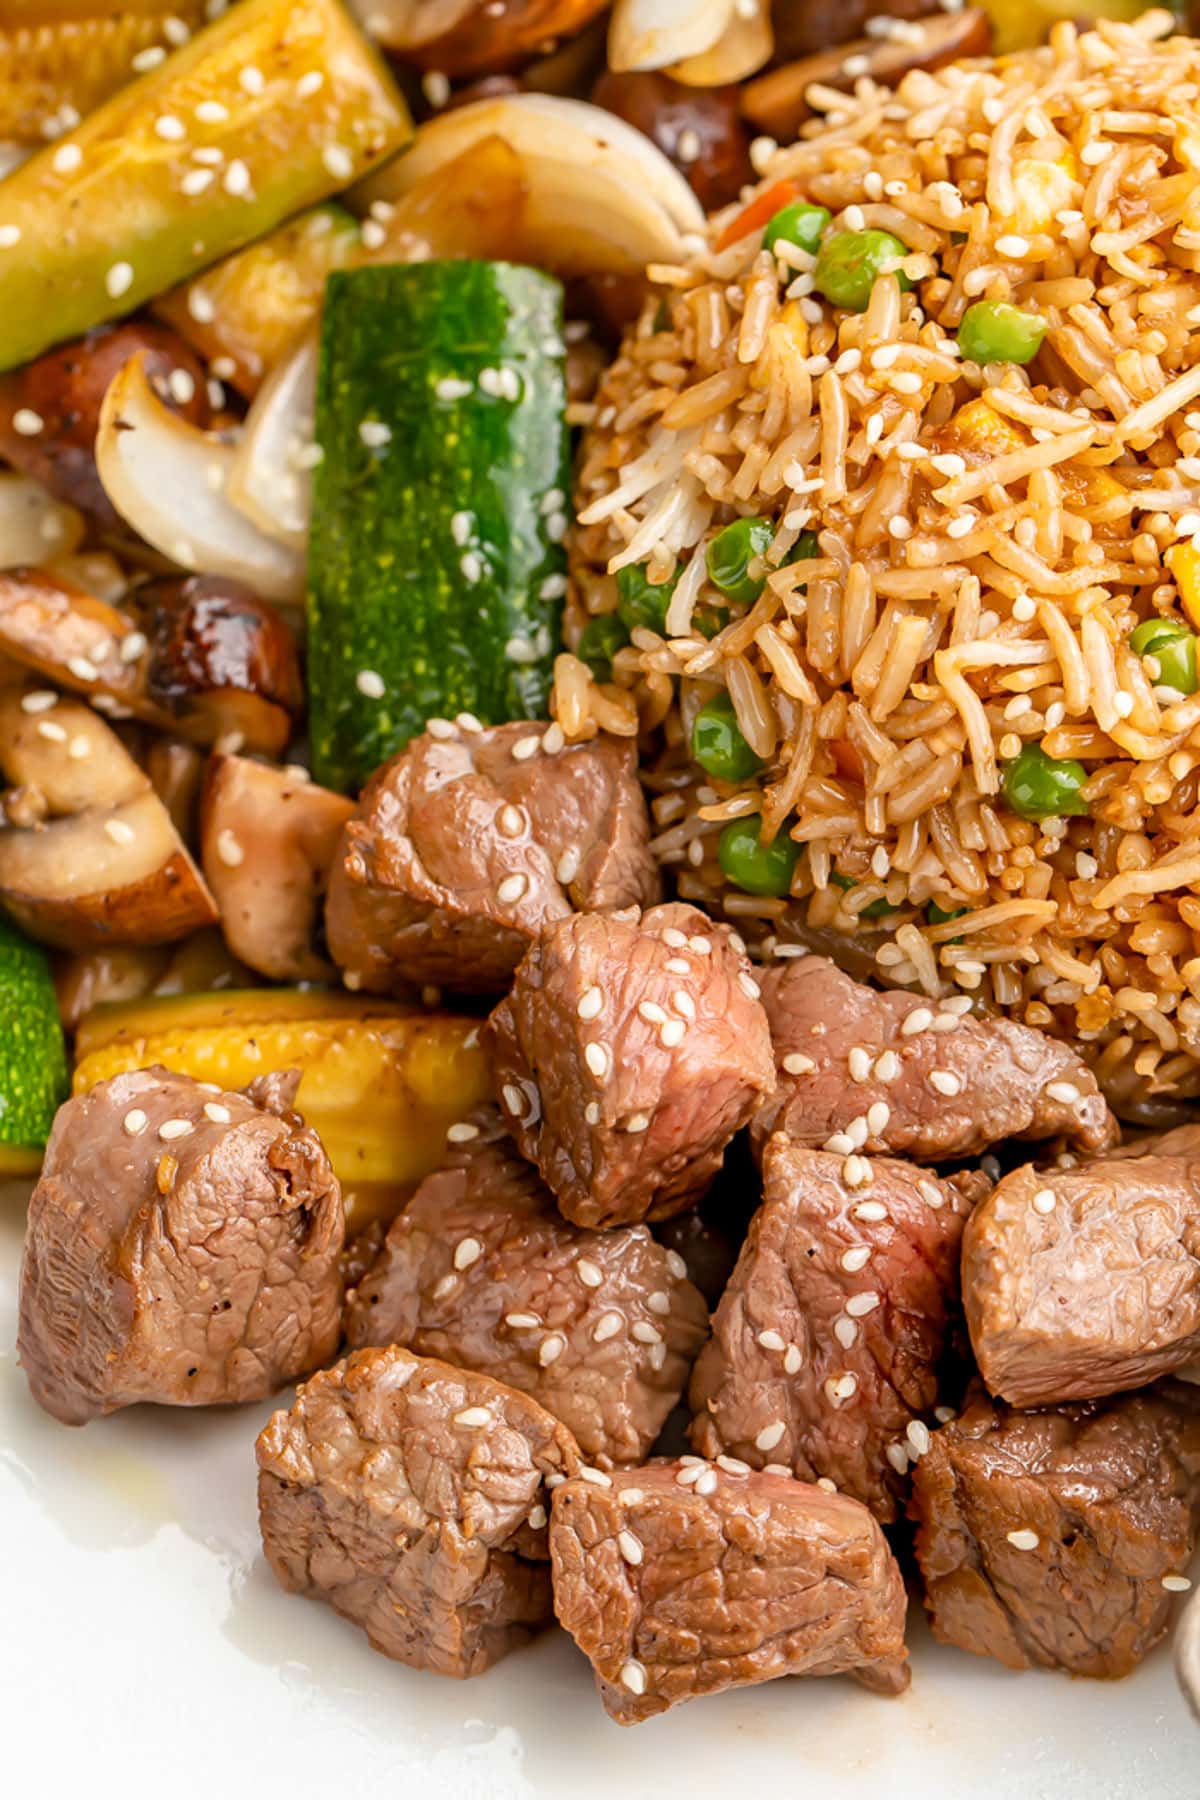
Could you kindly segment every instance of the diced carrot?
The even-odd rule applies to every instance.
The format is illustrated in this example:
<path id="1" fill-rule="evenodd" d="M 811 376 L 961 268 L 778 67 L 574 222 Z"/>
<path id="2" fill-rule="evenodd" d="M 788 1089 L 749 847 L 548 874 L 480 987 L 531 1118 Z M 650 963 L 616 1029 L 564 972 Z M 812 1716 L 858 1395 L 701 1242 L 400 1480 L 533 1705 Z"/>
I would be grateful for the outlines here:
<path id="1" fill-rule="evenodd" d="M 1194 626 L 1200 626 L 1200 552 L 1193 541 L 1183 541 L 1174 545 L 1167 551 L 1165 560 L 1176 581 L 1183 609 Z"/>
<path id="2" fill-rule="evenodd" d="M 800 197 L 801 191 L 797 184 L 789 179 L 782 179 L 765 190 L 747 205 L 725 228 L 715 246 L 717 251 L 722 251 L 757 229 L 764 227 L 779 209 Z"/>
<path id="3" fill-rule="evenodd" d="M 840 775 L 859 784 L 863 784 L 865 771 L 860 752 L 849 739 L 831 739 L 828 746 L 834 762 Z"/>

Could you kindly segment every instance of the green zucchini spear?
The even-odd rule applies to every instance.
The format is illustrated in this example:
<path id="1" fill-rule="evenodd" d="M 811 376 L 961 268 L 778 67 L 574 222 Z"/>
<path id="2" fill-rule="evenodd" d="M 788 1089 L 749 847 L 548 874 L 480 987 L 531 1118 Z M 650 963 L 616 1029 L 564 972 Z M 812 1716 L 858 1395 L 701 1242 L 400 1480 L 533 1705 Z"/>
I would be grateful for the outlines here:
<path id="1" fill-rule="evenodd" d="M 309 554 L 309 693 L 314 772 L 327 786 L 353 790 L 433 717 L 469 712 L 485 723 L 546 715 L 565 581 L 567 442 L 560 286 L 534 269 L 501 263 L 449 261 L 358 268 L 333 274 L 327 284 L 316 406 L 316 439 L 323 455 L 315 475 Z"/>
<path id="2" fill-rule="evenodd" d="M 67 1067 L 60 1016 L 45 951 L 28 941 L 7 919 L 0 915 L 0 1019 L 4 1020 L 0 1041 L 0 1178 L 36 1172 L 55 1111 L 67 1093 Z"/>
<path id="3" fill-rule="evenodd" d="M 0 369 L 18 366 L 50 346 L 139 306 L 356 179 L 404 144 L 412 133 L 406 107 L 384 65 L 340 0 L 242 0 L 156 67 L 123 88 L 68 134 L 34 155 L 0 184 Z"/>

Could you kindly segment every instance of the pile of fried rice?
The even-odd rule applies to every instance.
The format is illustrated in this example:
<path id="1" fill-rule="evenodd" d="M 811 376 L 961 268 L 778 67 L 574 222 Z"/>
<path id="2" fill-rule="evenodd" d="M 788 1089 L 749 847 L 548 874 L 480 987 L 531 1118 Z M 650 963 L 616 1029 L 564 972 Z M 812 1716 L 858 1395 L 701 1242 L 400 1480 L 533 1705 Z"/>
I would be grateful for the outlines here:
<path id="1" fill-rule="evenodd" d="M 790 245 L 762 249 L 763 208 L 719 213 L 679 266 L 653 266 L 654 293 L 586 414 L 572 555 L 572 630 L 616 605 L 615 571 L 640 562 L 655 581 L 680 568 L 663 635 L 639 627 L 601 684 L 574 655 L 559 658 L 554 706 L 568 737 L 603 728 L 642 735 L 660 855 L 683 894 L 738 920 L 769 957 L 817 942 L 887 983 L 954 993 L 1078 1040 L 1124 1111 L 1154 1117 L 1157 1096 L 1200 1095 L 1200 701 L 1154 685 L 1128 637 L 1155 614 L 1200 626 L 1200 45 L 1155 11 L 1131 25 L 1057 26 L 1044 49 L 907 76 L 898 89 L 810 90 L 819 117 L 797 145 L 756 144 L 763 202 L 784 178 L 834 214 L 833 229 L 884 228 L 904 241 L 911 292 L 884 276 L 863 313 L 838 312 L 813 292 L 813 257 Z M 704 547 L 737 515 L 763 515 L 775 526 L 763 592 L 710 640 L 692 622 L 705 602 L 729 603 L 707 584 Z M 725 883 L 715 849 L 727 821 L 751 813 L 803 844 L 789 898 L 756 898 Z M 1002 767 L 1028 743 L 1086 766 L 1088 816 L 1026 820 L 1004 805 Z M 954 336 L 965 309 L 978 299 L 1011 301 L 1046 320 L 1045 344 L 1030 366 L 965 364 Z M 724 685 L 764 773 L 742 784 L 716 782 L 688 761 L 694 711 Z M 818 558 L 779 567 L 804 530 L 818 532 Z M 930 925 L 928 903 L 963 916 Z"/>

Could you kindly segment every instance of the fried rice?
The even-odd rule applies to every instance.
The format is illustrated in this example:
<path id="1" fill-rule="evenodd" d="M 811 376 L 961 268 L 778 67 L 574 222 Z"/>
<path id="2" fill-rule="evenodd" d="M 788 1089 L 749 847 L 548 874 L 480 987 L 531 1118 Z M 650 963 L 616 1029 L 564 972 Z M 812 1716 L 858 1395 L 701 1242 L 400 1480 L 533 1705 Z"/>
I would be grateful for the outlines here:
<path id="1" fill-rule="evenodd" d="M 567 736 L 641 731 L 661 861 L 673 866 L 679 892 L 747 923 L 769 957 L 827 937 L 886 982 L 970 997 L 1077 1040 L 1126 1114 L 1154 1116 L 1156 1097 L 1200 1095 L 1200 698 L 1163 687 L 1127 639 L 1143 619 L 1200 617 L 1200 47 L 1157 11 L 1131 25 L 1057 26 L 1044 49 L 908 75 L 897 89 L 810 90 L 819 117 L 794 146 L 755 145 L 760 187 L 713 220 L 679 266 L 651 268 L 654 292 L 581 423 L 571 629 L 616 605 L 615 571 L 643 562 L 652 581 L 681 569 L 662 635 L 639 626 L 603 684 L 573 654 L 559 658 L 554 707 Z M 834 213 L 834 229 L 882 228 L 902 239 L 911 292 L 884 276 L 861 314 L 836 310 L 814 293 L 812 256 L 791 245 L 761 248 L 764 211 L 782 180 Z M 705 543 L 737 515 L 767 517 L 774 529 L 763 592 L 710 639 L 694 623 L 705 602 L 729 603 L 707 584 Z M 715 850 L 725 823 L 751 813 L 803 844 L 789 898 L 755 898 L 724 881 Z M 1085 765 L 1088 815 L 1028 820 L 1004 805 L 1003 766 L 1029 743 Z M 967 306 L 979 300 L 1012 301 L 1046 321 L 1044 347 L 1030 366 L 966 363 L 954 335 Z M 688 760 L 695 710 L 723 685 L 764 772 L 740 784 L 713 780 Z M 819 534 L 816 559 L 782 564 L 803 530 Z M 931 925 L 928 904 L 963 916 Z"/>

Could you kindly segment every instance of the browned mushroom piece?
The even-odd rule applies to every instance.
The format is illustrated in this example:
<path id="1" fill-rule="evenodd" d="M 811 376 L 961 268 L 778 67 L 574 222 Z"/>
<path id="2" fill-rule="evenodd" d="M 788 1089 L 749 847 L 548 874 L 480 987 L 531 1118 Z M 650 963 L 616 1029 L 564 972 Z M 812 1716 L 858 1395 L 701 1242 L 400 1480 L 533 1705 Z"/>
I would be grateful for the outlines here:
<path id="1" fill-rule="evenodd" d="M 830 48 L 864 35 L 868 19 L 892 19 L 910 21 L 929 15 L 935 0 L 803 0 L 803 4 L 780 4 L 773 8 L 776 61 L 780 63 Z"/>
<path id="2" fill-rule="evenodd" d="M 895 85 L 905 73 L 915 69 L 934 70 L 954 61 L 988 54 L 992 31 L 986 13 L 978 7 L 954 13 L 938 12 L 915 21 L 901 35 L 855 38 L 845 42 L 834 38 L 834 47 L 819 49 L 797 61 L 787 63 L 745 84 L 741 90 L 741 111 L 758 128 L 783 142 L 794 137 L 811 113 L 806 94 L 815 85 L 850 91 L 857 80 L 868 77 L 880 85 Z"/>
<path id="3" fill-rule="evenodd" d="M 192 841 L 197 807 L 205 772 L 205 758 L 196 746 L 181 739 L 154 732 L 141 759 L 153 788 L 166 807 L 176 829 L 185 841 Z"/>
<path id="4" fill-rule="evenodd" d="M 226 942 L 237 957 L 264 976 L 283 981 L 329 979 L 334 966 L 314 947 L 323 896 L 342 827 L 356 810 L 353 801 L 323 788 L 298 773 L 236 756 L 215 756 L 210 762 L 201 802 L 201 855 L 204 872 L 218 907 Z"/>
<path id="5" fill-rule="evenodd" d="M 39 801 L 40 821 L 24 827 L 12 823 L 0 828 L 0 901 L 31 936 L 54 946 L 73 950 L 122 945 L 146 946 L 172 941 L 216 920 L 216 905 L 149 780 L 111 730 L 88 706 L 53 694 L 9 689 L 0 694 L 0 772 L 13 786 Z"/>
<path id="6" fill-rule="evenodd" d="M 55 959 L 54 981 L 59 1011 L 64 1030 L 74 1031 L 85 1014 L 100 1004 L 139 999 L 152 992 L 157 981 L 169 965 L 170 951 L 166 945 L 142 948 L 113 948 L 64 955 Z"/>
<path id="7" fill-rule="evenodd" d="M 207 426 L 210 412 L 204 368 L 188 345 L 173 330 L 150 321 L 136 320 L 98 328 L 84 337 L 61 345 L 0 379 L 0 456 L 39 481 L 56 497 L 84 511 L 106 531 L 127 535 L 127 529 L 107 496 L 96 469 L 94 450 L 101 405 L 111 380 L 134 354 L 145 352 L 147 376 L 164 402 L 194 425 Z"/>
<path id="8" fill-rule="evenodd" d="M 622 118 L 649 137 L 680 170 L 707 211 L 714 211 L 736 200 L 743 185 L 754 179 L 749 157 L 749 134 L 739 114 L 739 88 L 733 84 L 705 89 L 684 84 L 659 71 L 620 73 L 605 71 L 593 87 L 592 102 Z"/>
<path id="9" fill-rule="evenodd" d="M 499 9 L 487 0 L 370 0 L 370 29 L 377 40 L 408 63 L 458 78 L 510 71 L 558 40 L 571 37 L 603 11 L 609 0 L 507 0 Z"/>
<path id="10" fill-rule="evenodd" d="M 280 613 L 239 583 L 215 576 L 157 580 L 135 591 L 125 611 L 42 569 L 18 568 L 0 572 L 0 652 L 60 686 L 84 695 L 112 715 L 126 714 L 205 746 L 236 735 L 238 746 L 276 755 L 286 743 L 304 701 L 294 636 Z"/>

